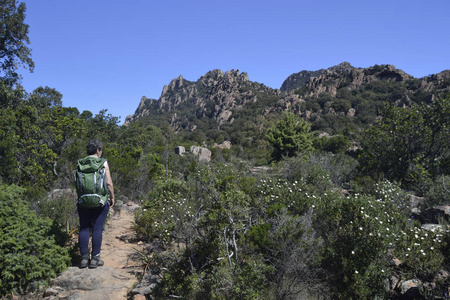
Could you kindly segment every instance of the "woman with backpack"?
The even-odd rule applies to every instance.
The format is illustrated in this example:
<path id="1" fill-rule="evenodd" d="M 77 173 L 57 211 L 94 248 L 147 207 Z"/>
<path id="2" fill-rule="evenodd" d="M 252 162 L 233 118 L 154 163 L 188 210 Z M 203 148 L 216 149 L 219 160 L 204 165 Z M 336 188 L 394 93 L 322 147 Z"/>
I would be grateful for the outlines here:
<path id="1" fill-rule="evenodd" d="M 78 197 L 77 207 L 80 225 L 79 232 L 79 245 L 81 257 L 80 268 L 95 268 L 99 266 L 103 266 L 104 262 L 100 259 L 100 255 L 102 240 L 102 235 L 105 221 L 110 208 L 114 206 L 114 190 L 108 163 L 106 159 L 101 158 L 103 151 L 103 143 L 96 139 L 93 139 L 87 145 L 87 157 L 78 160 L 78 166 L 75 177 Z M 89 255 L 89 239 L 92 230 L 92 248 L 91 255 Z"/>

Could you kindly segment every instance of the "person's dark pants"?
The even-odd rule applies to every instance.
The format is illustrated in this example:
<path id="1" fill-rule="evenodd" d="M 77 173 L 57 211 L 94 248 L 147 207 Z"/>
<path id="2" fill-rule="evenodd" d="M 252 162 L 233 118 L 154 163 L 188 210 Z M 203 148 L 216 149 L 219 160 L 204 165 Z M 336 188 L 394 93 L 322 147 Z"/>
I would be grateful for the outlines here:
<path id="1" fill-rule="evenodd" d="M 94 208 L 87 208 L 77 205 L 77 211 L 78 209 L 80 227 L 79 230 L 79 241 L 80 253 L 82 257 L 89 255 L 89 243 L 90 233 L 92 229 L 92 250 L 91 255 L 94 256 L 100 254 L 101 247 L 102 241 L 102 236 L 104 225 L 110 206 L 109 201 L 105 201 L 107 202 L 104 207 Z"/>

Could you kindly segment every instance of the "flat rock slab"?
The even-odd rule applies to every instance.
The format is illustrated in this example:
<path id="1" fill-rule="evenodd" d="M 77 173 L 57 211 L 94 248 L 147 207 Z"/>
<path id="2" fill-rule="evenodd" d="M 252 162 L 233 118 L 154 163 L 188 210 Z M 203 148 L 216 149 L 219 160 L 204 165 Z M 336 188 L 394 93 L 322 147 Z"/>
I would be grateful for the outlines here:
<path id="1" fill-rule="evenodd" d="M 136 282 L 136 278 L 130 274 L 111 267 L 104 266 L 93 269 L 80 269 L 77 267 L 72 267 L 67 270 L 52 282 L 53 289 L 58 291 L 58 293 L 54 295 L 54 299 L 127 299 L 127 294 Z"/>

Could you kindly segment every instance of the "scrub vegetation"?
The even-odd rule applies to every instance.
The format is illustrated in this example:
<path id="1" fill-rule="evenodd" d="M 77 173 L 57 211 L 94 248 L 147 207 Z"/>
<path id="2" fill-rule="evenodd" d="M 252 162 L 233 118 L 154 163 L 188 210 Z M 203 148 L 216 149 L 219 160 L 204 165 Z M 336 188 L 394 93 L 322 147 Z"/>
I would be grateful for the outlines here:
<path id="1" fill-rule="evenodd" d="M 450 233 L 446 226 L 440 231 L 425 231 L 417 219 L 411 217 L 410 194 L 427 198 L 426 206 L 448 205 L 450 182 L 450 95 L 442 94 L 432 101 L 425 101 L 420 93 L 413 94 L 418 100 L 407 107 L 399 107 L 389 98 L 414 80 L 403 85 L 382 80 L 352 93 L 339 92 L 333 102 L 334 110 L 346 112 L 350 107 L 358 106 L 356 122 L 337 115 L 306 120 L 293 111 L 275 110 L 262 116 L 259 101 L 241 110 L 234 123 L 217 128 L 217 124 L 207 118 L 195 120 L 200 124 L 195 131 L 174 131 L 165 118 L 155 119 L 153 123 L 134 121 L 127 126 L 119 126 L 119 119 L 102 110 L 97 114 L 62 105 L 62 95 L 51 87 L 41 87 L 31 92 L 23 90 L 16 67 L 19 61 L 31 70 L 34 66 L 27 50 L 27 26 L 16 27 L 2 26 L 11 22 L 23 23 L 24 4 L 1 0 L 0 7 L 12 11 L 8 18 L 2 17 L 0 28 L 19 30 L 22 34 L 5 43 L 19 43 L 20 47 L 0 48 L 2 56 L 0 94 L 0 293 L 4 295 L 37 289 L 70 265 L 71 248 L 67 244 L 67 233 L 77 229 L 76 206 L 63 196 L 56 199 L 47 196 L 51 190 L 73 188 L 73 173 L 77 159 L 84 156 L 86 143 L 93 138 L 103 140 L 105 147 L 104 157 L 108 159 L 118 198 L 133 200 L 142 204 L 135 218 L 135 229 L 156 246 L 149 266 L 160 273 L 162 284 L 153 292 L 156 299 L 172 297 L 188 299 L 370 299 L 395 298 L 395 291 L 387 288 L 391 279 L 419 279 L 423 282 L 433 282 L 433 288 L 420 290 L 424 298 L 448 297 L 448 278 L 435 277 L 442 270 L 450 270 L 449 251 Z M 202 143 L 212 150 L 212 162 L 202 164 L 192 154 L 178 155 L 173 150 L 178 146 L 190 147 Z M 329 96 L 323 95 L 302 103 L 314 113 L 330 105 Z M 232 149 L 212 148 L 212 144 L 231 139 Z M 185 111 L 191 120 L 197 119 L 196 113 Z M 443 217 L 441 225 L 448 225 Z"/>

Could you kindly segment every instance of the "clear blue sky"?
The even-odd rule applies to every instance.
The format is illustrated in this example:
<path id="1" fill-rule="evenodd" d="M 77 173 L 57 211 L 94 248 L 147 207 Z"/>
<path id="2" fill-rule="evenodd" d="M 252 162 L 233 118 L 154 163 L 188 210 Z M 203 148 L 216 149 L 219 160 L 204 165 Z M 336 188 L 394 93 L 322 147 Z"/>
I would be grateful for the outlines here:
<path id="1" fill-rule="evenodd" d="M 444 0 L 256 0 L 85 0 L 21 0 L 27 4 L 26 23 L 30 25 L 32 57 L 36 65 L 34 73 L 23 70 L 23 86 L 29 92 L 40 86 L 50 86 L 63 94 L 63 105 L 97 113 L 102 109 L 124 121 L 127 115 L 134 113 L 142 96 L 158 99 L 164 86 L 180 75 L 191 81 L 195 81 L 212 69 L 228 70 L 235 69 L 248 73 L 249 79 L 277 89 L 289 75 L 305 70 L 316 70 L 333 66 L 346 61 L 357 67 L 368 67 L 378 64 L 391 64 L 415 77 L 422 77 L 450 69 L 450 0 Z"/>

